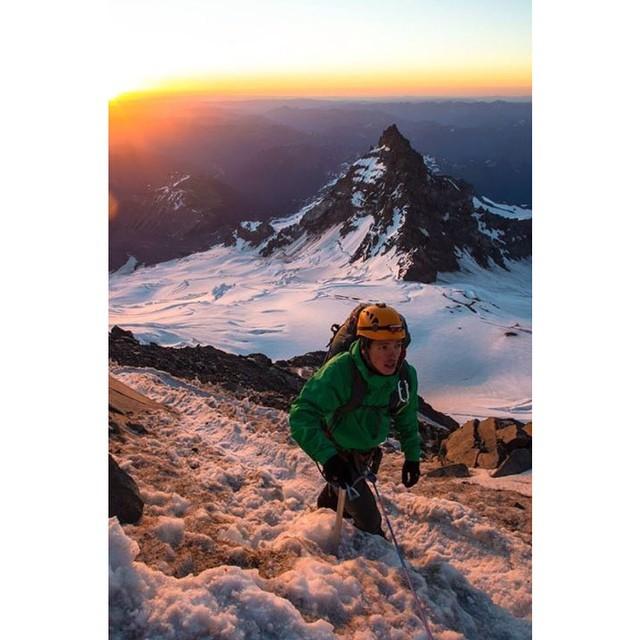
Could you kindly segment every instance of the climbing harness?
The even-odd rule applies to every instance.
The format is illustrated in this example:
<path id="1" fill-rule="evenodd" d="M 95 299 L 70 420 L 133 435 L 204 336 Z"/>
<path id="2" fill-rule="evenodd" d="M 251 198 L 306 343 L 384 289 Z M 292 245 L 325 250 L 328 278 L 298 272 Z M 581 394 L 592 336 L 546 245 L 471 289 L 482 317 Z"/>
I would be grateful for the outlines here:
<path id="1" fill-rule="evenodd" d="M 367 479 L 373 486 L 379 504 L 388 528 L 396 551 L 399 558 L 407 581 L 409 585 L 418 609 L 419 616 L 426 630 L 428 640 L 433 640 L 433 636 L 430 629 L 426 615 L 412 583 L 409 573 L 390 521 L 388 515 L 377 487 L 377 479 L 374 473 L 369 472 Z"/>

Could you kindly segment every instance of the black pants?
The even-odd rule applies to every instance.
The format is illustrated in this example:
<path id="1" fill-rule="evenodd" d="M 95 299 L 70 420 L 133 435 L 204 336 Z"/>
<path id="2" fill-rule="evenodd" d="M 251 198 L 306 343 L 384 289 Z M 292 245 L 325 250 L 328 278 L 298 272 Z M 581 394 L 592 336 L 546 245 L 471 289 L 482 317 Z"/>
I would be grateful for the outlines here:
<path id="1" fill-rule="evenodd" d="M 385 537 L 381 527 L 381 516 L 374 496 L 365 479 L 361 477 L 363 473 L 370 468 L 373 473 L 377 473 L 382 455 L 382 451 L 378 448 L 365 453 L 355 452 L 343 452 L 339 454 L 349 462 L 352 470 L 351 482 L 349 484 L 357 490 L 360 496 L 351 500 L 346 496 L 343 517 L 353 519 L 354 526 L 364 531 Z M 317 504 L 318 508 L 327 508 L 337 511 L 338 493 L 336 489 L 327 483 L 318 497 Z"/>

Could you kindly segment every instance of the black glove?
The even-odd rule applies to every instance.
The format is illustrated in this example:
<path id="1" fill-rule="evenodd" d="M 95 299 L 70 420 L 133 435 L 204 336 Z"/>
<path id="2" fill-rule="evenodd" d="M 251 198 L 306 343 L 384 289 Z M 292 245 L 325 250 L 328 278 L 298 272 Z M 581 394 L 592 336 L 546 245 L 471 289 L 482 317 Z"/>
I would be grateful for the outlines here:
<path id="1" fill-rule="evenodd" d="M 325 477 L 329 483 L 337 484 L 344 489 L 350 482 L 351 478 L 351 468 L 348 462 L 347 462 L 338 455 L 334 455 L 326 461 L 323 466 L 323 470 Z"/>
<path id="2" fill-rule="evenodd" d="M 405 460 L 402 470 L 402 482 L 406 488 L 411 487 L 417 483 L 420 476 L 420 470 L 419 461 L 413 461 Z"/>

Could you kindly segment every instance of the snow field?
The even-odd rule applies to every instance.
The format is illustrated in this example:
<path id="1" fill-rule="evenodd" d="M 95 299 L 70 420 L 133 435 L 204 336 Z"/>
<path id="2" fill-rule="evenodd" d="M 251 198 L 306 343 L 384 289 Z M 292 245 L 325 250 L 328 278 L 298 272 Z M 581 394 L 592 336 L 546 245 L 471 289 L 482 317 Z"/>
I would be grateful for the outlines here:
<path id="1" fill-rule="evenodd" d="M 493 416 L 531 418 L 531 261 L 509 263 L 509 269 L 482 270 L 469 256 L 462 256 L 463 271 L 443 275 L 432 285 L 397 280 L 398 262 L 394 249 L 363 262 L 349 264 L 349 258 L 374 221 L 371 215 L 362 217 L 357 228 L 341 239 L 338 225 L 313 241 L 303 238 L 298 243 L 306 246 L 303 255 L 292 247 L 268 259 L 259 256 L 257 249 L 218 246 L 199 254 L 122 274 L 112 274 L 110 281 L 110 323 L 132 331 L 140 340 L 170 346 L 208 344 L 238 354 L 261 352 L 275 360 L 325 348 L 330 336 L 330 325 L 343 320 L 357 303 L 364 301 L 387 301 L 407 317 L 413 338 L 407 358 L 417 369 L 421 395 L 436 408 L 457 418 Z"/>
<path id="2" fill-rule="evenodd" d="M 339 559 L 329 553 L 327 543 L 336 514 L 326 509 L 315 510 L 315 499 L 322 482 L 314 463 L 289 439 L 286 413 L 181 381 L 151 369 L 112 366 L 112 374 L 143 394 L 180 412 L 178 425 L 159 420 L 156 432 L 162 436 L 162 453 L 175 469 L 184 469 L 190 480 L 198 484 L 208 503 L 191 494 L 181 497 L 177 491 L 160 491 L 144 484 L 131 456 L 121 461 L 140 483 L 147 504 L 144 512 L 158 521 L 152 532 L 164 546 L 168 562 L 184 541 L 195 541 L 205 552 L 226 545 L 274 559 L 269 573 L 225 564 L 176 579 L 135 559 L 139 548 L 134 540 L 135 526 L 110 521 L 110 614 L 113 637 L 194 638 L 248 639 L 349 638 L 356 640 L 425 638 L 425 634 L 415 614 L 413 600 L 392 545 L 378 537 L 361 533 L 345 520 Z M 440 640 L 467 639 L 530 638 L 530 549 L 516 534 L 497 528 L 467 505 L 428 496 L 428 480 L 409 492 L 399 483 L 401 455 L 387 454 L 378 485 L 411 569 L 412 580 L 426 607 L 435 637 Z M 219 523 L 218 534 L 205 535 L 197 527 L 214 519 Z M 211 452 L 197 457 L 197 468 L 185 466 L 195 448 Z"/>

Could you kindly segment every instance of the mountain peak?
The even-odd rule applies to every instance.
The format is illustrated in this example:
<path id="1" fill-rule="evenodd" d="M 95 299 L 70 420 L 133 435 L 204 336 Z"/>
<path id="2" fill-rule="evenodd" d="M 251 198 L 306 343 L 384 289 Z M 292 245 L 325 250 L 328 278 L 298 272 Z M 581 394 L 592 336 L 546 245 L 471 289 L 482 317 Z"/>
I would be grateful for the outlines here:
<path id="1" fill-rule="evenodd" d="M 379 140 L 379 147 L 386 146 L 392 149 L 400 148 L 411 149 L 410 141 L 401 134 L 396 124 L 390 124 L 383 132 Z"/>
<path id="2" fill-rule="evenodd" d="M 260 253 L 266 257 L 281 249 L 287 252 L 304 238 L 319 240 L 325 235 L 329 242 L 336 243 L 334 229 L 339 229 L 339 245 L 351 264 L 389 254 L 396 264 L 398 278 L 429 283 L 435 281 L 439 272 L 457 271 L 461 267 L 460 258 L 466 253 L 482 267 L 497 265 L 505 268 L 505 259 L 518 259 L 530 255 L 530 222 L 511 221 L 476 210 L 473 189 L 461 180 L 430 172 L 421 154 L 414 149 L 393 123 L 383 131 L 378 144 L 357 160 L 315 201 L 300 212 L 293 223 L 283 227 L 272 237 L 265 240 Z"/>

